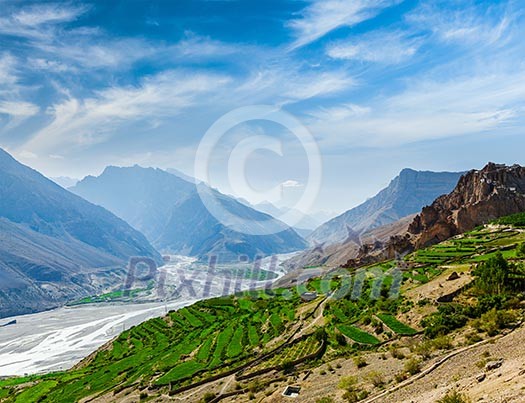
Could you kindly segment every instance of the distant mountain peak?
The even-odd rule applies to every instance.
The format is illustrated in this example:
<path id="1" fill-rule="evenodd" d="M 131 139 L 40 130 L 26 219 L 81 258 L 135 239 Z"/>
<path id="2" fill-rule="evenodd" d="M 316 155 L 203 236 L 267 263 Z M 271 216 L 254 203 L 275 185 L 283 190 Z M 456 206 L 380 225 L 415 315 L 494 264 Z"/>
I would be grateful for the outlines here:
<path id="1" fill-rule="evenodd" d="M 402 218 L 419 212 L 423 206 L 430 204 L 439 196 L 448 193 L 454 188 L 463 173 L 445 172 L 419 171 L 407 168 L 401 171 L 399 175 L 390 182 L 389 186 L 362 204 L 336 217 L 319 227 L 307 238 L 310 242 L 325 243 L 338 243 L 344 241 L 348 233 L 347 228 L 351 228 L 355 231 L 362 233 L 384 225 L 392 223 Z"/>
<path id="2" fill-rule="evenodd" d="M 201 182 L 188 181 L 176 174 L 156 168 L 144 168 L 136 166 L 125 168 L 108 168 L 98 177 L 80 181 L 73 191 L 91 201 L 107 208 L 143 232 L 158 249 L 167 252 L 195 256 L 205 259 L 210 253 L 221 255 L 221 259 L 236 260 L 241 255 L 246 255 L 252 258 L 258 255 L 264 256 L 277 253 L 287 253 L 304 248 L 306 244 L 302 238 L 285 224 L 240 202 L 213 189 Z M 270 231 L 269 235 L 250 235 L 256 233 L 266 233 Z"/>

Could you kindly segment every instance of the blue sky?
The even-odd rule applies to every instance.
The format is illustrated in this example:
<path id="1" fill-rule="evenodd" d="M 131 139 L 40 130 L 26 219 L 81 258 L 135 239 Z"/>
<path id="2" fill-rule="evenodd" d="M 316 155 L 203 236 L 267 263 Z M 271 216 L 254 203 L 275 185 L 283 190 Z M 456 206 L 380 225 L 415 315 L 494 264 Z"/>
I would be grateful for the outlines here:
<path id="1" fill-rule="evenodd" d="M 196 150 L 206 130 L 225 113 L 240 107 L 263 104 L 276 106 L 298 118 L 317 140 L 323 163 L 323 182 L 313 210 L 343 211 L 371 197 L 404 167 L 426 170 L 464 170 L 482 167 L 486 162 L 525 163 L 524 113 L 525 109 L 525 6 L 522 1 L 322 0 L 243 0 L 43 2 L 0 0 L 0 144 L 23 162 L 50 176 L 80 177 L 101 172 L 106 165 L 134 165 L 173 167 L 192 175 Z M 284 182 L 285 196 L 292 200 L 309 179 L 304 151 L 293 134 L 278 125 L 254 120 L 228 131 L 210 163 L 214 186 L 233 194 L 227 174 L 228 157 L 237 142 L 254 135 L 274 136 L 282 142 L 282 156 L 266 151 L 257 152 L 248 159 L 244 175 L 250 185 L 262 191 Z"/>

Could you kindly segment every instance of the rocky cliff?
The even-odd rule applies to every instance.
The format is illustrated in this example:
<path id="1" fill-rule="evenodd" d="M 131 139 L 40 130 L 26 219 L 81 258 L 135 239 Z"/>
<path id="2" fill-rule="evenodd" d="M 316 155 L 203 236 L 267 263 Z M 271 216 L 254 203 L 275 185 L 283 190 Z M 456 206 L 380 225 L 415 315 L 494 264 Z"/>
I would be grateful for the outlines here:
<path id="1" fill-rule="evenodd" d="M 415 250 L 439 243 L 452 237 L 469 231 L 480 225 L 486 224 L 501 217 L 525 211 L 525 167 L 517 165 L 509 166 L 494 163 L 490 163 L 481 170 L 472 170 L 461 177 L 456 187 L 451 193 L 437 198 L 431 205 L 424 207 L 408 226 L 408 230 L 392 235 L 386 243 L 381 240 L 371 243 L 362 244 L 354 258 L 349 259 L 344 266 L 349 267 L 357 267 L 400 257 Z"/>
<path id="2" fill-rule="evenodd" d="M 414 236 L 414 247 L 419 248 L 443 241 L 453 236 L 473 229 L 477 226 L 484 224 L 503 216 L 525 211 L 525 168 L 519 165 L 509 166 L 490 163 L 481 170 L 473 170 L 461 177 L 457 186 L 450 194 L 440 197 L 429 206 L 425 207 L 409 227 L 409 233 Z"/>

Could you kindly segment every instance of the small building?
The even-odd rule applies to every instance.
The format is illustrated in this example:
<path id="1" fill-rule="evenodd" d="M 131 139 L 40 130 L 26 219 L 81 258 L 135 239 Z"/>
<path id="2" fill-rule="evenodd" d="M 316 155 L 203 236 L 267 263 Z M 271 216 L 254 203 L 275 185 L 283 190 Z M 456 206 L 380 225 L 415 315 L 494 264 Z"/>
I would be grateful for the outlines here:
<path id="1" fill-rule="evenodd" d="M 297 398 L 299 395 L 301 388 L 297 386 L 287 386 L 283 392 L 282 395 L 286 397 L 295 398 Z"/>
<path id="2" fill-rule="evenodd" d="M 310 302 L 315 300 L 318 296 L 317 292 L 306 292 L 300 295 L 303 302 Z"/>

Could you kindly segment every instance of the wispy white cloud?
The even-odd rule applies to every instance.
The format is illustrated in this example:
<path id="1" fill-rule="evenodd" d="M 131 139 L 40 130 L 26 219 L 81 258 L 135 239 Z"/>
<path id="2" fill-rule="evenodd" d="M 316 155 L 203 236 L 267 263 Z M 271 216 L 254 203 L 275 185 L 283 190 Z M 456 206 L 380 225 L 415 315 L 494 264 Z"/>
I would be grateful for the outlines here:
<path id="1" fill-rule="evenodd" d="M 237 93 L 244 94 L 248 97 L 255 97 L 260 100 L 277 104 L 284 104 L 297 102 L 319 97 L 324 97 L 337 94 L 356 86 L 357 82 L 349 72 L 343 70 L 329 71 L 302 71 L 292 64 L 260 71 L 253 74 L 240 86 L 236 90 Z"/>
<path id="2" fill-rule="evenodd" d="M 439 8 L 433 5 L 427 4 L 423 4 L 413 12 L 407 15 L 406 20 L 418 29 L 426 31 L 430 30 L 436 37 L 443 42 L 460 44 L 467 46 L 477 43 L 490 46 L 499 42 L 504 42 L 512 31 L 513 19 L 511 15 L 497 7 L 491 8 L 482 12 L 477 7 L 463 7 L 456 9 Z"/>
<path id="3" fill-rule="evenodd" d="M 58 4 L 53 4 L 49 3 L 29 6 L 22 9 L 14 11 L 0 18 L 0 34 L 9 35 L 33 39 L 39 39 L 48 38 L 54 35 L 55 29 L 55 25 L 72 21 L 76 19 L 82 14 L 87 11 L 87 7 Z"/>
<path id="4" fill-rule="evenodd" d="M 37 114 L 40 108 L 34 104 L 23 100 L 21 94 L 23 87 L 20 83 L 18 60 L 9 53 L 0 54 L 0 120 L 3 124 L 0 127 L 0 132 L 9 130 L 17 126 L 26 119 Z"/>
<path id="5" fill-rule="evenodd" d="M 355 104 L 350 104 L 347 103 L 343 104 L 330 107 L 320 107 L 314 110 L 307 112 L 307 115 L 311 116 L 321 121 L 339 121 L 344 120 L 349 118 L 353 118 L 365 116 L 371 112 L 371 108 Z"/>
<path id="6" fill-rule="evenodd" d="M 159 117 L 171 117 L 198 102 L 199 96 L 216 91 L 230 82 L 228 76 L 206 73 L 192 73 L 185 71 L 169 71 L 143 80 L 140 86 L 134 87 L 112 87 L 96 93 L 94 97 L 82 100 L 71 97 L 61 103 L 53 106 L 48 112 L 53 118 L 52 122 L 46 127 L 41 130 L 21 148 L 38 154 L 43 151 L 50 152 L 58 147 L 62 149 L 69 146 L 86 146 L 106 140 L 108 136 L 112 134 L 124 123 L 136 122 L 143 119 Z M 204 101 L 204 97 L 199 100 Z"/>
<path id="7" fill-rule="evenodd" d="M 326 120 L 326 115 L 316 116 L 310 126 L 312 131 L 324 138 L 325 145 L 340 147 L 364 146 L 383 147 L 397 146 L 413 142 L 444 138 L 504 129 L 517 123 L 522 111 L 525 106 L 525 83 L 520 74 L 478 75 L 474 77 L 459 77 L 445 81 L 423 80 L 414 83 L 405 91 L 397 95 L 373 101 L 365 114 L 352 114 L 337 120 Z"/>
<path id="8" fill-rule="evenodd" d="M 44 58 L 28 58 L 27 62 L 31 67 L 33 69 L 37 71 L 40 70 L 44 71 L 48 71 L 58 73 L 63 73 L 69 71 L 73 71 L 77 70 L 72 66 L 69 66 L 57 60 L 51 60 Z"/>
<path id="9" fill-rule="evenodd" d="M 38 106 L 28 102 L 12 101 L 0 101 L 0 114 L 6 114 L 15 117 L 27 117 L 35 115 L 40 111 Z"/>
<path id="10" fill-rule="evenodd" d="M 189 31 L 187 31 L 184 38 L 174 45 L 165 49 L 164 51 L 172 54 L 172 57 L 198 58 L 217 57 L 227 57 L 233 54 L 241 52 L 243 49 L 246 50 L 246 45 L 226 43 L 206 36 L 201 36 Z"/>
<path id="11" fill-rule="evenodd" d="M 2 87 L 15 84 L 18 80 L 16 73 L 16 59 L 9 53 L 0 54 L 0 92 L 2 91 Z"/>
<path id="12" fill-rule="evenodd" d="M 16 127 L 25 120 L 32 116 L 36 115 L 40 109 L 37 105 L 29 102 L 19 101 L 0 101 L 0 116 L 4 115 L 7 116 L 7 123 L 2 127 L 0 127 L 3 131 L 11 130 L 12 128 Z"/>
<path id="13" fill-rule="evenodd" d="M 327 55 L 334 59 L 353 60 L 357 61 L 374 62 L 389 64 L 397 64 L 408 60 L 416 53 L 423 42 L 422 38 L 416 36 L 412 36 L 402 31 L 383 31 L 375 31 L 359 36 L 354 36 L 342 41 L 338 41 L 331 44 L 327 47 Z"/>
<path id="14" fill-rule="evenodd" d="M 66 66 L 71 70 L 75 69 L 78 71 L 89 71 L 89 69 L 110 68 L 115 68 L 119 70 L 126 70 L 137 61 L 156 54 L 157 48 L 140 39 L 130 39 L 132 38 L 116 39 L 108 38 L 98 35 L 96 36 L 90 36 L 74 37 L 56 40 L 48 43 L 40 43 L 37 47 L 39 51 L 57 60 L 62 66 Z"/>
<path id="15" fill-rule="evenodd" d="M 301 12 L 301 16 L 288 22 L 288 27 L 292 29 L 296 39 L 291 46 L 291 50 L 304 46 L 321 38 L 330 32 L 340 27 L 345 26 L 351 27 L 376 16 L 383 9 L 402 2 L 403 0 L 313 0 L 310 5 Z"/>

